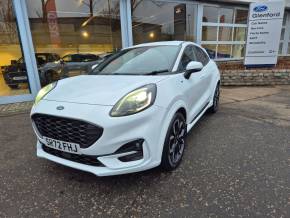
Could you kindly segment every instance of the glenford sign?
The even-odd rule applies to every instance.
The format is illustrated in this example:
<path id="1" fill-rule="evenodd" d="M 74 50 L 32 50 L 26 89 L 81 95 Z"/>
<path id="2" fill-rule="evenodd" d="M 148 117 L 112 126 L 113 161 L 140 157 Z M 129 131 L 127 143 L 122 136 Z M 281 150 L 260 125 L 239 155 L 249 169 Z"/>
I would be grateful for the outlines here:
<path id="1" fill-rule="evenodd" d="M 280 37 L 282 26 L 284 11 L 284 0 L 273 0 L 269 1 L 255 3 L 251 3 L 249 16 L 248 23 L 248 30 L 246 48 L 246 52 L 245 57 L 244 64 L 248 66 L 259 65 L 276 65 L 277 61 L 279 47 Z"/>

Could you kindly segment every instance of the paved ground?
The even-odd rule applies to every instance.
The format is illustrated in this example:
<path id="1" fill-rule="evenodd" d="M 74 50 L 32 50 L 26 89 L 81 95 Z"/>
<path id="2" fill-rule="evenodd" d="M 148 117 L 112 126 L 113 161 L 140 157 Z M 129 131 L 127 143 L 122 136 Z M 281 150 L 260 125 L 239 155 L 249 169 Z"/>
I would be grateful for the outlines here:
<path id="1" fill-rule="evenodd" d="M 222 91 L 223 96 L 221 110 L 215 115 L 206 115 L 193 129 L 189 134 L 187 147 L 183 162 L 175 172 L 169 173 L 163 173 L 156 169 L 141 173 L 120 176 L 99 178 L 87 173 L 61 166 L 35 157 L 35 138 L 31 129 L 28 114 L 23 114 L 4 117 L 0 117 L 0 140 L 1 144 L 0 161 L 0 217 L 124 217 L 208 217 L 290 217 L 290 86 L 271 88 L 227 88 Z"/>

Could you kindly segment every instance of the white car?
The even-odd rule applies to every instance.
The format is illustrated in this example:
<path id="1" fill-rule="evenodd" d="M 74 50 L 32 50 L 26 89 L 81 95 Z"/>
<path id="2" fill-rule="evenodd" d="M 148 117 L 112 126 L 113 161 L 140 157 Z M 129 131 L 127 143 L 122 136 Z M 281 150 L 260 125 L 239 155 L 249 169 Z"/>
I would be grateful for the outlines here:
<path id="1" fill-rule="evenodd" d="M 103 176 L 129 173 L 146 170 L 160 165 L 164 170 L 173 170 L 180 164 L 185 148 L 187 133 L 206 111 L 216 112 L 218 108 L 219 98 L 220 74 L 215 62 L 210 59 L 205 50 L 198 45 L 191 42 L 175 41 L 142 44 L 128 48 L 122 50 L 95 68 L 90 74 L 64 79 L 43 88 L 37 96 L 31 112 L 32 124 L 38 139 L 37 144 L 37 156 L 74 168 L 92 173 L 98 176 Z"/>

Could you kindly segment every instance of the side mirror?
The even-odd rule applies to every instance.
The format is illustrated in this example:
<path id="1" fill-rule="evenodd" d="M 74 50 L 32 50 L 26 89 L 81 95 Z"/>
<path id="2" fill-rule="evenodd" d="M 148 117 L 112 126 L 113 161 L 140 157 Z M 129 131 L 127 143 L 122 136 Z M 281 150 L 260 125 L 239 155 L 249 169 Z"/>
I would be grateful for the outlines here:
<path id="1" fill-rule="evenodd" d="M 184 77 L 187 79 L 189 79 L 192 73 L 198 72 L 202 70 L 203 66 L 204 65 L 200 62 L 194 61 L 192 61 L 188 63 L 186 67 L 185 74 L 184 72 Z"/>
<path id="2" fill-rule="evenodd" d="M 11 65 L 13 65 L 17 64 L 17 61 L 15 60 L 11 60 Z"/>
<path id="3" fill-rule="evenodd" d="M 94 70 L 99 64 L 100 63 L 95 63 L 97 64 L 92 65 L 91 70 Z"/>

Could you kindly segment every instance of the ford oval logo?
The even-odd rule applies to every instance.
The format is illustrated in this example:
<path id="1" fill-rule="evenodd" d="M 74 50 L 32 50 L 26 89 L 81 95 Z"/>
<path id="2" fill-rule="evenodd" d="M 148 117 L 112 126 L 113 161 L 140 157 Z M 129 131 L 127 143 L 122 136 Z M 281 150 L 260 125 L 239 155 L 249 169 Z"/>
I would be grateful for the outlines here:
<path id="1" fill-rule="evenodd" d="M 254 7 L 253 11 L 254 10 L 256 12 L 263 12 L 268 10 L 268 7 L 265 5 L 261 5 Z"/>
<path id="2" fill-rule="evenodd" d="M 57 106 L 56 109 L 59 110 L 63 110 L 64 108 L 64 106 Z"/>

